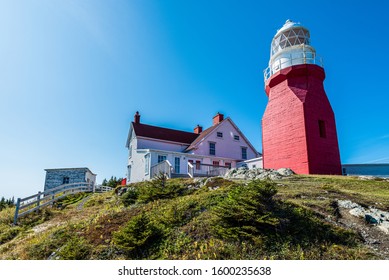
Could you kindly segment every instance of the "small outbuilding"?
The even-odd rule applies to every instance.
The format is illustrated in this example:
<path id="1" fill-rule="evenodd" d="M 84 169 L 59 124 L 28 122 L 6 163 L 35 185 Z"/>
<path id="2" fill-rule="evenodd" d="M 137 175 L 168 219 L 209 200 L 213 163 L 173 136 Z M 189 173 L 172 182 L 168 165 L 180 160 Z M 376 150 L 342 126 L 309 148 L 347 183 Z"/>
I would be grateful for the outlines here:
<path id="1" fill-rule="evenodd" d="M 46 176 L 44 189 L 45 191 L 65 184 L 80 183 L 91 183 L 94 187 L 96 180 L 96 174 L 92 173 L 89 169 L 90 168 L 82 167 L 80 168 L 63 168 L 49 169 L 45 169 L 46 173 Z"/>

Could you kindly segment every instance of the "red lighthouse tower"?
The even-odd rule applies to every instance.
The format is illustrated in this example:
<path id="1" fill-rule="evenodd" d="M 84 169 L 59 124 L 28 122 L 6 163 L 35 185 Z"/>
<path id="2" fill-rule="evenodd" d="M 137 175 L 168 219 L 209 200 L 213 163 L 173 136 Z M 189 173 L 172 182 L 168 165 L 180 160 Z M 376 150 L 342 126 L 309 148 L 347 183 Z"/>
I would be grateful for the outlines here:
<path id="1" fill-rule="evenodd" d="M 288 20 L 272 39 L 269 67 L 265 71 L 265 89 L 269 100 L 262 121 L 263 156 L 264 168 L 275 168 L 288 167 L 300 174 L 342 174 L 334 114 L 324 89 L 323 82 L 325 78 L 325 74 L 321 61 L 316 55 L 316 51 L 310 44 L 310 37 L 308 29 L 295 22 Z"/>

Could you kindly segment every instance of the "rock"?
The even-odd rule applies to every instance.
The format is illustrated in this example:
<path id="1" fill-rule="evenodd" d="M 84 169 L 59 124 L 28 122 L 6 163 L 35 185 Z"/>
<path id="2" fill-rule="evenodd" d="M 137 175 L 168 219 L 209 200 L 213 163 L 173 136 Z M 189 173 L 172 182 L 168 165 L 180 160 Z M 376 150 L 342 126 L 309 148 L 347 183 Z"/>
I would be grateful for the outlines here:
<path id="1" fill-rule="evenodd" d="M 378 225 L 377 228 L 378 229 L 385 233 L 385 234 L 389 234 L 389 229 L 386 227 L 381 226 L 383 225 Z"/>
<path id="2" fill-rule="evenodd" d="M 253 179 L 264 180 L 268 179 L 273 180 L 279 180 L 285 177 L 288 177 L 294 174 L 295 174 L 291 169 L 287 168 L 281 168 L 277 170 L 272 169 L 268 169 L 258 168 L 249 169 L 246 167 L 242 167 L 238 168 L 231 169 L 225 174 L 224 178 L 236 179 L 255 180 Z"/>
<path id="3" fill-rule="evenodd" d="M 352 215 L 357 217 L 361 217 L 361 218 L 365 217 L 365 210 L 361 207 L 356 207 L 352 209 L 348 212 Z"/>
<path id="4" fill-rule="evenodd" d="M 370 224 L 374 224 L 378 225 L 380 222 L 380 221 L 379 217 L 374 215 L 375 214 L 365 214 L 365 221 Z"/>
<path id="5" fill-rule="evenodd" d="M 350 209 L 358 207 L 361 207 L 356 203 L 354 203 L 349 200 L 338 200 L 337 203 L 338 201 L 338 206 L 344 208 Z"/>
<path id="6" fill-rule="evenodd" d="M 289 168 L 281 168 L 276 171 L 282 176 L 291 176 L 295 174 L 295 172 Z"/>
<path id="7" fill-rule="evenodd" d="M 377 177 L 371 176 L 359 176 L 357 177 L 361 180 L 373 180 Z"/>

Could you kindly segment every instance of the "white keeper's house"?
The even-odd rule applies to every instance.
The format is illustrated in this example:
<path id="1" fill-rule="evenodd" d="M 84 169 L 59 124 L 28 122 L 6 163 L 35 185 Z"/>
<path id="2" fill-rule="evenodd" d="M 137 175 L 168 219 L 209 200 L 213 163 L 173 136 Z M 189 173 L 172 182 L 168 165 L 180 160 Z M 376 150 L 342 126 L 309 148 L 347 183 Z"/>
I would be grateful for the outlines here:
<path id="1" fill-rule="evenodd" d="M 135 113 L 134 120 L 131 124 L 126 145 L 129 151 L 128 157 L 127 174 L 127 182 L 130 183 L 148 180 L 161 173 L 165 173 L 169 178 L 180 177 L 213 176 L 223 175 L 228 169 L 243 165 L 253 168 L 258 167 L 262 167 L 262 155 L 258 153 L 249 141 L 229 117 L 224 119 L 223 114 L 218 113 L 213 119 L 213 125 L 204 131 L 198 124 L 194 129 L 194 132 L 189 132 L 154 126 L 141 123 L 139 112 Z"/>

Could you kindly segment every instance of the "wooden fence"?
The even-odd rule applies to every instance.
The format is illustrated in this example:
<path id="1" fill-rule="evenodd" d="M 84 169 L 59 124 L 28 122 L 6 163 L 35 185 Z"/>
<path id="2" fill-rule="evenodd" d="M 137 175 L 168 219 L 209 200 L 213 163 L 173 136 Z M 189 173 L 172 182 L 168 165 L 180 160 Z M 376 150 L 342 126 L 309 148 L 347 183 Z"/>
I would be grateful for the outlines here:
<path id="1" fill-rule="evenodd" d="M 36 194 L 23 198 L 18 198 L 17 200 L 14 218 L 14 224 L 18 223 L 17 222 L 18 218 L 38 210 L 43 207 L 51 205 L 56 201 L 68 195 L 77 193 L 82 192 L 95 192 L 95 187 L 90 183 L 83 182 L 81 183 L 75 183 L 62 185 L 55 188 L 50 189 L 43 192 L 39 192 Z"/>

